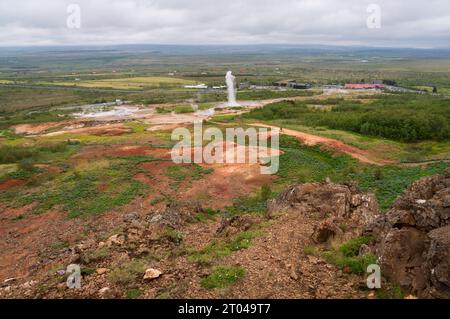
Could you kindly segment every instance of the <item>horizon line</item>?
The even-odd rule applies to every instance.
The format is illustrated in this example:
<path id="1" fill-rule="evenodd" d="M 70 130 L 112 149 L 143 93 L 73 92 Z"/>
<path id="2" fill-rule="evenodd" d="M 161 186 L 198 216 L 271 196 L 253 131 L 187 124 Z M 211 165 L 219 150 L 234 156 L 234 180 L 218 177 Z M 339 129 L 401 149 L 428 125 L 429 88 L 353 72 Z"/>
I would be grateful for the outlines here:
<path id="1" fill-rule="evenodd" d="M 13 49 L 16 48 L 46 48 L 69 47 L 109 47 L 132 46 L 164 46 L 171 47 L 169 46 L 188 47 L 262 47 L 266 46 L 279 47 L 287 46 L 294 47 L 314 47 L 349 48 L 387 49 L 399 49 L 422 50 L 450 50 L 450 47 L 446 47 L 436 46 L 432 47 L 416 46 L 397 46 L 375 45 L 351 44 L 323 44 L 317 43 L 305 44 L 283 43 L 271 43 L 237 44 L 219 44 L 215 43 L 203 44 L 196 43 L 192 44 L 162 43 L 119 43 L 113 44 L 109 43 L 99 44 L 86 43 L 84 44 L 27 44 L 5 45 L 0 44 L 0 49 L 7 48 Z"/>

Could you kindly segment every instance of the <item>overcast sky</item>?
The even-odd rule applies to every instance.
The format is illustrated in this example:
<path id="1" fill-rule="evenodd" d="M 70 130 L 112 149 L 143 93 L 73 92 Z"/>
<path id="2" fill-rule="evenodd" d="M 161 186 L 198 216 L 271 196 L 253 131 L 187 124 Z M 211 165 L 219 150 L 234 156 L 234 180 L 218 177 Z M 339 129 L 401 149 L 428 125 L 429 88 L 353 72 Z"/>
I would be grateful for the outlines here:
<path id="1" fill-rule="evenodd" d="M 134 43 L 163 44 L 317 44 L 416 47 L 450 47 L 450 0 L 231 0 L 45 0 L 0 0 L 0 46 L 30 45 L 79 44 L 130 44 Z M 378 4 L 381 9 L 381 29 L 367 28 L 367 8 L 370 3 Z M 81 28 L 67 28 L 68 15 L 67 10 L 70 3 L 78 3 L 81 10 Z"/>

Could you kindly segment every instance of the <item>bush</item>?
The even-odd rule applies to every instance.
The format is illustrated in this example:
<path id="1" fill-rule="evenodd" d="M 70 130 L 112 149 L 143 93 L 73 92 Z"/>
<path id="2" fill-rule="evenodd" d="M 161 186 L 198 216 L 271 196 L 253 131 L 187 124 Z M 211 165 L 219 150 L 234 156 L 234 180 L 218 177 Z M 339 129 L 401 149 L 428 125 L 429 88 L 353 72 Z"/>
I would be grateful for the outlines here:
<path id="1" fill-rule="evenodd" d="M 18 165 L 19 170 L 27 172 L 33 172 L 34 170 L 34 161 L 31 159 L 27 158 L 22 160 L 21 160 Z"/>
<path id="2" fill-rule="evenodd" d="M 346 257 L 336 252 L 324 252 L 324 256 L 329 263 L 336 265 L 339 269 L 343 269 L 348 268 L 350 272 L 357 274 L 362 274 L 366 272 L 368 266 L 372 264 L 376 264 L 377 257 L 372 254 L 368 254 L 363 256 L 350 257 Z"/>
<path id="3" fill-rule="evenodd" d="M 359 252 L 361 246 L 365 244 L 367 245 L 368 244 L 372 241 L 372 237 L 358 237 L 349 241 L 340 247 L 339 249 L 345 257 L 353 257 L 358 256 Z"/>
<path id="4" fill-rule="evenodd" d="M 261 187 L 261 195 L 260 193 L 261 199 L 264 203 L 265 202 L 269 199 L 270 199 L 271 195 L 272 195 L 272 191 L 270 185 L 266 184 Z"/>
<path id="5" fill-rule="evenodd" d="M 380 137 L 407 142 L 414 142 L 424 140 L 445 140 L 450 138 L 450 105 L 449 100 L 441 97 L 408 95 L 407 94 L 377 97 L 374 102 L 363 104 L 352 101 L 333 99 L 322 101 L 283 101 L 267 105 L 260 109 L 256 109 L 242 116 L 245 118 L 263 120 L 267 121 L 280 119 L 289 120 L 295 120 L 297 124 L 315 127 L 319 126 L 355 132 L 360 134 Z M 316 110 L 308 108 L 308 104 L 315 104 L 325 105 L 335 105 L 330 111 Z"/>
<path id="6" fill-rule="evenodd" d="M 370 237 L 357 237 L 349 241 L 342 245 L 336 250 L 324 252 L 323 255 L 329 263 L 336 265 L 338 268 L 343 269 L 347 268 L 353 273 L 357 274 L 361 274 L 366 272 L 368 266 L 372 264 L 376 264 L 377 257 L 372 254 L 367 254 L 362 256 L 358 256 L 360 248 L 363 244 L 367 244 L 373 239 Z"/>
<path id="7" fill-rule="evenodd" d="M 175 109 L 175 113 L 179 114 L 192 113 L 194 112 L 194 109 L 189 105 L 183 105 L 181 106 L 177 106 Z"/>
<path id="8" fill-rule="evenodd" d="M 5 146 L 0 146 L 0 163 L 3 164 L 7 164 L 16 163 L 21 160 L 27 158 L 33 157 L 37 152 L 36 150 L 32 148 Z"/>

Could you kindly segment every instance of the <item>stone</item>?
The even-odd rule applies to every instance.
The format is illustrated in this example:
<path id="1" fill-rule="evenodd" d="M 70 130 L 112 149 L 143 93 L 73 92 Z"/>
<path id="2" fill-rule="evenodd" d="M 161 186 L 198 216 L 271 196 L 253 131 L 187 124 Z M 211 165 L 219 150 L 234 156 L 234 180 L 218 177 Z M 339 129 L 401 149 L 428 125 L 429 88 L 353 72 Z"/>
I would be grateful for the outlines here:
<path id="1" fill-rule="evenodd" d="M 262 220 L 259 216 L 249 215 L 238 215 L 236 216 L 225 216 L 221 218 L 220 224 L 216 232 L 217 236 L 228 237 L 234 236 L 239 233 L 249 230 L 253 225 L 258 223 Z"/>
<path id="2" fill-rule="evenodd" d="M 399 229 L 394 228 L 390 231 L 382 242 L 379 250 L 381 265 L 381 269 L 383 270 L 383 274 L 393 281 L 398 283 L 402 288 L 416 292 L 424 289 L 427 273 L 420 268 L 425 261 L 423 257 L 426 248 L 425 244 L 426 236 L 427 235 L 412 227 Z"/>
<path id="3" fill-rule="evenodd" d="M 434 298 L 445 299 L 450 299 L 450 225 L 436 229 L 430 232 L 428 235 L 430 242 L 429 248 L 426 257 L 426 269 L 431 269 L 430 274 L 430 281 L 426 290 L 426 295 Z"/>
<path id="4" fill-rule="evenodd" d="M 163 213 L 156 213 L 149 215 L 146 219 L 152 224 L 157 224 L 162 226 L 166 226 L 170 227 L 174 229 L 178 229 L 187 223 L 195 221 L 198 214 L 204 212 L 200 204 L 196 202 L 184 201 L 186 202 L 172 202 L 167 205 Z"/>
<path id="5" fill-rule="evenodd" d="M 12 289 L 11 286 L 7 286 L 3 288 L 2 288 L 4 292 L 8 293 L 11 292 Z"/>
<path id="6" fill-rule="evenodd" d="M 367 297 L 369 299 L 377 299 L 376 294 L 376 292 L 374 291 L 370 291 Z"/>
<path id="7" fill-rule="evenodd" d="M 32 280 L 30 281 L 28 281 L 23 284 L 22 283 L 22 287 L 26 289 L 30 288 L 38 283 L 36 282 L 38 281 Z"/>
<path id="8" fill-rule="evenodd" d="M 151 280 L 159 278 L 162 274 L 161 270 L 150 268 L 146 270 L 143 279 L 146 280 Z"/>
<path id="9" fill-rule="evenodd" d="M 343 268 L 343 273 L 347 274 L 351 274 L 352 272 L 351 268 L 347 266 Z"/>
<path id="10" fill-rule="evenodd" d="M 367 255 L 371 253 L 371 249 L 368 245 L 364 244 L 360 246 L 359 252 L 359 256 L 363 256 Z"/>
<path id="11" fill-rule="evenodd" d="M 338 240 L 347 239 L 363 235 L 366 226 L 376 220 L 380 213 L 377 200 L 373 194 L 359 192 L 355 186 L 351 184 L 317 183 L 304 183 L 290 186 L 279 194 L 278 197 L 267 202 L 267 216 L 275 216 L 281 213 L 286 213 L 299 214 L 307 218 L 318 220 L 320 221 L 316 227 L 312 238 L 317 243 L 324 243 L 332 237 L 337 237 Z M 348 233 L 345 238 L 341 238 L 345 233 Z M 345 232 L 341 230 L 346 228 Z"/>
<path id="12" fill-rule="evenodd" d="M 380 261 L 383 274 L 392 281 L 400 285 L 405 292 L 420 298 L 450 298 L 450 168 L 442 175 L 437 175 L 423 178 L 413 183 L 395 202 L 386 214 L 378 216 L 373 223 L 366 224 L 366 235 L 370 235 L 376 238 L 374 250 Z"/>
<path id="13" fill-rule="evenodd" d="M 3 283 L 6 285 L 13 283 L 13 282 L 17 281 L 17 278 L 11 277 L 13 278 L 9 278 L 5 279 Z"/>
<path id="14" fill-rule="evenodd" d="M 318 264 L 319 262 L 319 258 L 318 258 L 314 256 L 308 255 L 307 257 L 309 262 L 313 264 Z"/>
<path id="15" fill-rule="evenodd" d="M 123 245 L 125 241 L 124 236 L 117 234 L 112 236 L 106 241 L 107 246 L 117 245 L 119 246 Z"/>
<path id="16" fill-rule="evenodd" d="M 130 212 L 132 213 L 128 213 L 123 216 L 123 220 L 126 222 L 131 222 L 135 220 L 138 220 L 139 218 L 139 214 L 136 212 Z"/>
<path id="17" fill-rule="evenodd" d="M 102 275 L 109 271 L 109 269 L 105 268 L 98 268 L 97 270 L 96 268 L 96 272 L 98 275 Z"/>
<path id="18" fill-rule="evenodd" d="M 292 270 L 290 274 L 290 278 L 294 280 L 298 280 L 298 276 L 295 270 Z"/>
<path id="19" fill-rule="evenodd" d="M 312 235 L 312 239 L 313 239 L 315 243 L 324 243 L 333 238 L 338 234 L 342 232 L 332 221 L 327 220 L 316 226 Z"/>
<path id="20" fill-rule="evenodd" d="M 103 287 L 105 288 L 101 288 L 98 292 L 101 297 L 107 297 L 111 295 L 111 289 L 108 287 Z"/>
<path id="21" fill-rule="evenodd" d="M 157 215 L 152 216 L 150 220 L 150 223 L 156 223 L 160 222 L 163 218 L 164 217 L 160 214 L 155 214 Z"/>

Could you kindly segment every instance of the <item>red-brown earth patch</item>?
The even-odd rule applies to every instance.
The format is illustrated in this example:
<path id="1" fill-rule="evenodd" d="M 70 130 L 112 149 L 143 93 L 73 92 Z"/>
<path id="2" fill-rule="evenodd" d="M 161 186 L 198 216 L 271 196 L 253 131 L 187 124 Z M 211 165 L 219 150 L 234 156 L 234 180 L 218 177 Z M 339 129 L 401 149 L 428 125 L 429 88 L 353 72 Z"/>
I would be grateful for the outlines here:
<path id="1" fill-rule="evenodd" d="M 214 171 L 200 180 L 192 181 L 192 185 L 184 192 L 179 194 L 181 199 L 186 200 L 200 200 L 205 207 L 218 208 L 223 208 L 233 204 L 233 200 L 239 197 L 243 197 L 248 196 L 260 189 L 263 185 L 270 184 L 277 177 L 270 175 L 262 175 L 260 171 L 260 164 L 213 164 L 211 165 L 202 165 L 205 169 L 212 168 Z"/>
<path id="2" fill-rule="evenodd" d="M 49 123 L 29 124 L 22 124 L 16 125 L 11 127 L 17 135 L 18 134 L 22 134 L 33 135 L 40 134 L 50 129 L 62 126 L 65 123 L 70 123 L 68 122 L 47 122 Z"/>
<path id="3" fill-rule="evenodd" d="M 37 271 L 41 273 L 54 266 L 57 260 L 66 267 L 69 263 L 71 255 L 69 251 L 61 252 L 61 245 L 72 246 L 76 243 L 93 238 L 116 227 L 120 224 L 123 213 L 128 211 L 129 207 L 125 207 L 121 210 L 115 211 L 98 216 L 92 216 L 85 218 L 69 219 L 65 212 L 50 211 L 37 215 L 33 213 L 32 205 L 20 208 L 3 208 L 0 217 L 0 236 L 2 240 L 0 244 L 0 283 L 9 278 L 25 278 L 32 275 Z M 18 216 L 24 216 L 19 220 L 14 220 Z"/>
<path id="4" fill-rule="evenodd" d="M 0 191 L 2 190 L 6 190 L 10 189 L 14 187 L 21 186 L 25 184 L 25 181 L 23 180 L 11 179 L 0 183 Z"/>
<path id="5" fill-rule="evenodd" d="M 20 179 L 11 179 L 0 183 L 0 191 L 7 190 L 14 187 L 21 186 L 25 184 L 25 181 Z"/>
<path id="6" fill-rule="evenodd" d="M 97 126 L 93 127 L 79 128 L 68 130 L 63 130 L 42 135 L 45 136 L 57 136 L 67 134 L 89 135 L 100 136 L 117 136 L 132 132 L 132 129 L 128 127 L 123 124 L 119 123 L 120 124 L 112 124 Z"/>
<path id="7" fill-rule="evenodd" d="M 149 146 L 135 145 L 97 145 L 93 146 L 88 146 L 83 148 L 83 150 L 71 157 L 72 160 L 87 159 L 96 159 L 106 157 L 116 157 L 139 156 L 147 156 L 155 158 L 167 159 L 170 158 L 170 150 L 162 148 L 158 148 Z"/>

